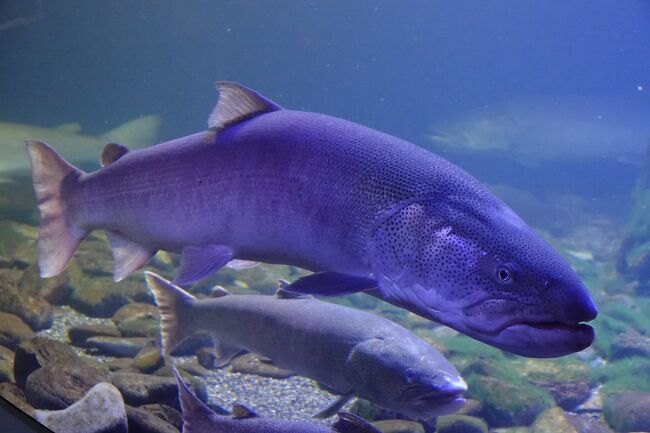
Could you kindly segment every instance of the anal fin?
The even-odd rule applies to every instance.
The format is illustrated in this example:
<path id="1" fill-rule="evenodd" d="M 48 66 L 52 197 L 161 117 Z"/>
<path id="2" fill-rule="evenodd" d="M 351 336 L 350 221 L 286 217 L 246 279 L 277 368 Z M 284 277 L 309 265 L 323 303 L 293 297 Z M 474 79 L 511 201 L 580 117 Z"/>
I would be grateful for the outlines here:
<path id="1" fill-rule="evenodd" d="M 106 234 L 111 245 L 114 262 L 113 269 L 113 279 L 117 282 L 122 280 L 130 274 L 144 266 L 157 251 L 131 241 L 118 231 L 107 230 Z"/>
<path id="2" fill-rule="evenodd" d="M 377 288 L 377 281 L 371 278 L 336 272 L 321 272 L 300 278 L 284 288 L 289 291 L 298 293 L 311 295 L 334 296 L 344 295 L 361 292 Z"/>
<path id="3" fill-rule="evenodd" d="M 234 258 L 234 253 L 231 247 L 223 245 L 207 245 L 203 246 L 186 246 L 182 251 L 181 268 L 178 275 L 174 280 L 174 284 L 188 284 L 201 279 L 219 270 Z"/>

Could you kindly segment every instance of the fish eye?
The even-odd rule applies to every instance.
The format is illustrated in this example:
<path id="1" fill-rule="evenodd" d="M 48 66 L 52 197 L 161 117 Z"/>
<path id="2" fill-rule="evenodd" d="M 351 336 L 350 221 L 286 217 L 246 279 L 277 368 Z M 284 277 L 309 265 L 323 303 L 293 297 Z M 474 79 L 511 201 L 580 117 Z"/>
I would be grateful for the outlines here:
<path id="1" fill-rule="evenodd" d="M 497 282 L 501 283 L 502 284 L 507 284 L 511 282 L 513 278 L 513 274 L 512 270 L 508 267 L 504 265 L 502 265 L 496 268 L 496 276 Z"/>
<path id="2" fill-rule="evenodd" d="M 407 368 L 405 372 L 404 379 L 405 383 L 410 384 L 415 380 L 416 375 L 415 371 L 411 368 Z"/>

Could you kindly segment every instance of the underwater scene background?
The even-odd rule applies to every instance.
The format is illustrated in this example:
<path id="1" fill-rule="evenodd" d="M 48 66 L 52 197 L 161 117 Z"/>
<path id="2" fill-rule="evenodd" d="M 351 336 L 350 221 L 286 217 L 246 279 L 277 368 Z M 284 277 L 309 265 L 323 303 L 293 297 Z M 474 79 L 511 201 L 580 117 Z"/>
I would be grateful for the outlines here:
<path id="1" fill-rule="evenodd" d="M 370 421 L 382 432 L 571 432 L 650 431 L 650 158 L 650 4 L 644 1 L 584 0 L 545 2 L 507 0 L 496 2 L 462 1 L 156 1 L 0 0 L 0 395 L 27 413 L 36 409 L 63 410 L 82 398 L 98 382 L 112 382 L 124 399 L 130 432 L 182 432 L 181 410 L 170 363 L 161 356 L 159 311 L 140 271 L 115 284 L 110 246 L 102 231 L 93 232 L 80 246 L 66 272 L 54 278 L 40 279 L 37 262 L 38 212 L 24 140 L 43 139 L 85 171 L 98 170 L 103 145 L 113 140 L 132 148 L 143 147 L 204 130 L 217 98 L 214 81 L 235 81 L 253 88 L 284 107 L 327 114 L 363 124 L 412 142 L 453 162 L 487 185 L 570 263 L 593 295 L 600 314 L 592 323 L 597 334 L 594 345 L 576 354 L 553 359 L 533 359 L 510 354 L 367 295 L 357 294 L 325 300 L 378 314 L 400 324 L 439 350 L 456 367 L 467 384 L 467 403 L 457 414 L 416 421 L 356 398 L 344 408 Z M 175 351 L 172 360 L 196 395 L 214 409 L 242 403 L 264 416 L 304 421 L 337 398 L 313 381 L 277 367 L 255 354 L 241 355 L 225 368 L 218 368 L 209 338 L 198 336 Z M 233 293 L 274 295 L 280 278 L 292 281 L 309 273 L 296 267 L 263 264 L 252 269 L 227 269 L 185 288 L 196 296 L 209 298 L 218 284 Z M 162 252 L 146 268 L 171 279 L 180 267 L 180 256 Z M 331 425 L 332 418 L 313 422 Z"/>

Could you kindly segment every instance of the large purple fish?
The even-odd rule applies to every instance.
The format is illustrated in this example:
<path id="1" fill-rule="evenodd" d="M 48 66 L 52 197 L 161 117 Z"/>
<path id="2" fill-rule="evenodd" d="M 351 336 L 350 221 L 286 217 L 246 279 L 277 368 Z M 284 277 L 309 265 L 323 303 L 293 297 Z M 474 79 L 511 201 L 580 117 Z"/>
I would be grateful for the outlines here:
<path id="1" fill-rule="evenodd" d="M 295 282 L 290 289 L 304 293 L 334 295 L 363 291 L 497 347 L 525 356 L 548 357 L 565 355 L 589 347 L 594 336 L 592 327 L 580 323 L 594 319 L 598 313 L 590 294 L 571 267 L 504 204 L 469 174 L 447 161 L 406 141 L 348 121 L 316 113 L 286 110 L 261 95 L 236 83 L 219 82 L 220 99 L 209 120 L 210 130 L 130 153 L 122 146 L 109 144 L 101 158 L 106 167 L 87 175 L 69 164 L 44 142 L 28 141 L 35 189 L 42 218 L 39 246 L 39 263 L 42 277 L 56 276 L 65 268 L 80 241 L 94 229 L 106 230 L 115 258 L 114 276 L 117 281 L 143 266 L 158 249 L 182 253 L 182 267 L 175 282 L 185 284 L 209 275 L 229 263 L 245 267 L 250 260 L 295 265 L 317 272 Z"/>

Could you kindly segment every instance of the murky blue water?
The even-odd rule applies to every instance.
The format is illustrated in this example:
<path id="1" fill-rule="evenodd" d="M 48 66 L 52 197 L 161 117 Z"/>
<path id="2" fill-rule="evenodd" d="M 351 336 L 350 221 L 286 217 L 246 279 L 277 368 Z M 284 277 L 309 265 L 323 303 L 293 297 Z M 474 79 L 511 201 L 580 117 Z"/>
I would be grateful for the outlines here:
<path id="1" fill-rule="evenodd" d="M 45 298 L 55 324 L 34 330 L 70 346 L 67 329 L 88 322 L 115 325 L 112 314 L 128 303 L 153 304 L 139 274 L 124 285 L 110 283 L 111 259 L 107 241 L 101 235 L 83 243 L 71 270 L 59 283 L 40 283 L 35 269 L 37 213 L 23 140 L 43 137 L 87 170 L 96 170 L 105 136 L 125 123 L 148 115 L 158 116 L 160 124 L 138 124 L 121 137 L 161 142 L 203 130 L 218 97 L 213 82 L 226 79 L 247 85 L 287 108 L 324 113 L 351 120 L 405 139 L 446 157 L 485 183 L 572 264 L 595 298 L 601 313 L 594 323 L 597 342 L 588 350 L 556 360 L 535 360 L 509 355 L 361 294 L 334 300 L 389 317 L 439 346 L 468 382 L 468 418 L 485 429 L 524 426 L 543 432 L 546 425 L 563 425 L 563 431 L 650 430 L 649 419 L 623 411 L 633 400 L 641 413 L 650 408 L 650 320 L 650 234 L 647 148 L 650 143 L 650 5 L 641 1 L 426 1 L 402 2 L 358 1 L 151 1 L 129 2 L 3 0 L 0 4 L 0 158 L 12 161 L 0 166 L 0 281 L 6 289 Z M 306 379 L 264 379 L 212 370 L 204 377 L 211 403 L 227 406 L 240 400 L 268 415 L 302 419 L 333 398 Z M 276 278 L 296 279 L 303 272 L 294 268 L 264 265 L 251 270 L 225 270 L 194 288 L 206 292 L 217 282 L 234 292 L 273 294 Z M 119 369 L 152 373 L 155 368 L 140 370 L 113 355 L 83 348 L 74 349 Z M 157 338 L 156 323 L 143 319 L 128 336 L 121 327 L 121 337 Z M 157 256 L 151 269 L 172 275 L 179 264 L 177 256 Z M 354 402 L 351 409 L 372 420 L 396 417 Z M 27 318 L 5 295 L 2 310 Z M 5 340 L 11 350 L 31 335 Z M 3 382 L 17 382 L 10 373 L 0 375 Z M 13 357 L 9 353 L 4 368 L 12 371 Z"/>

